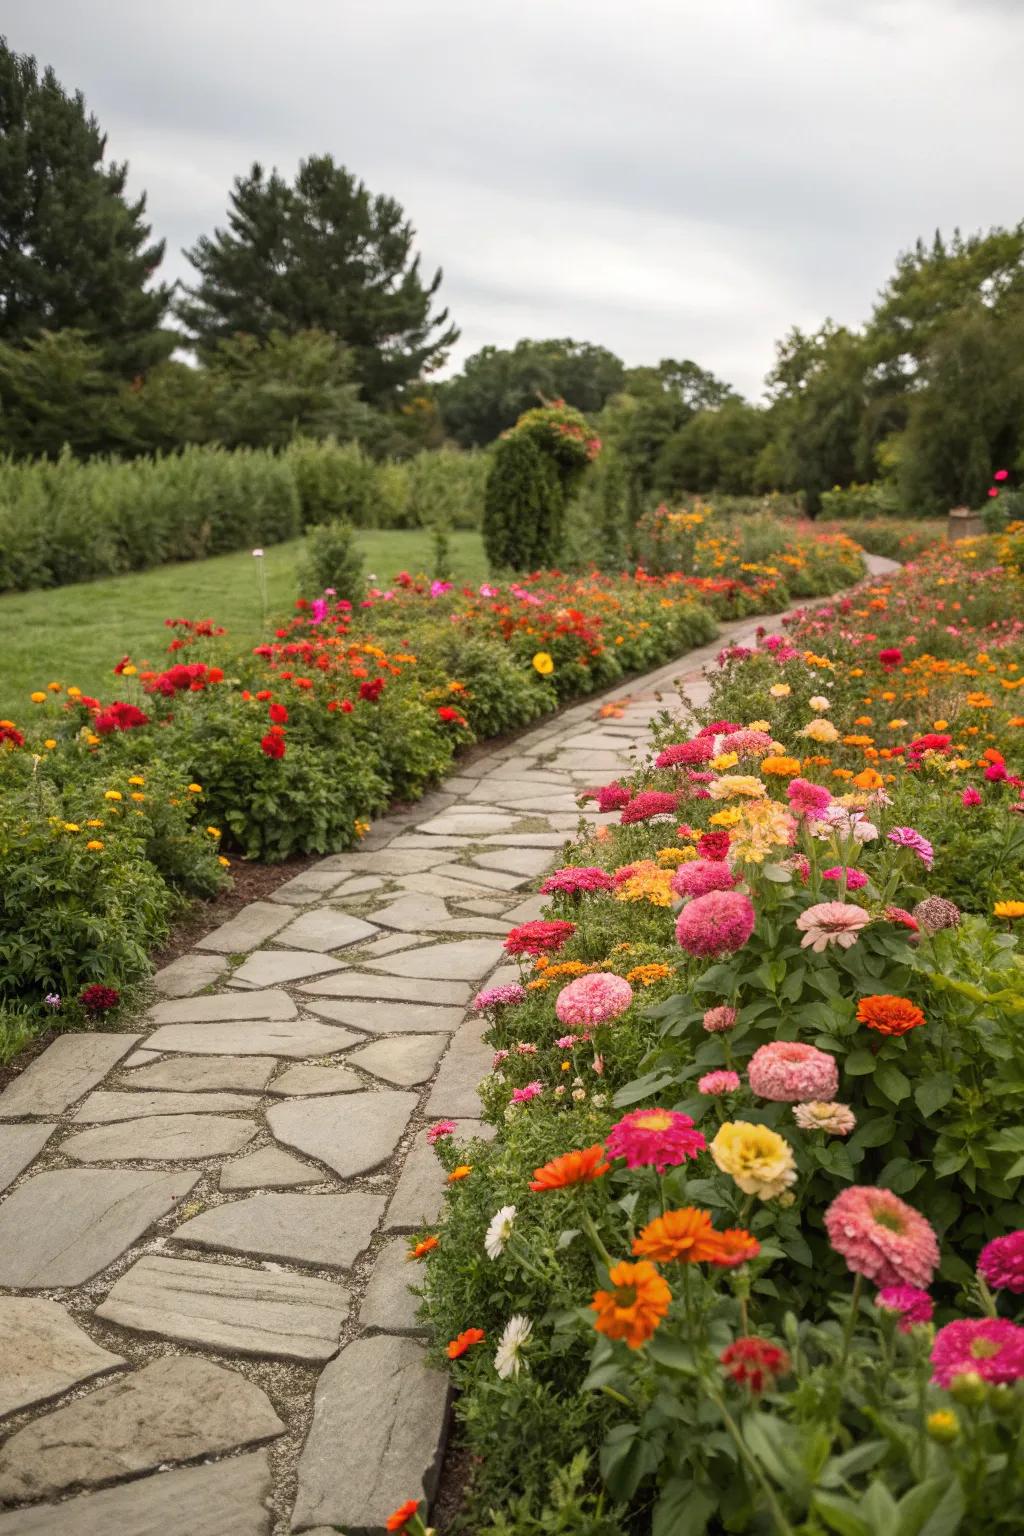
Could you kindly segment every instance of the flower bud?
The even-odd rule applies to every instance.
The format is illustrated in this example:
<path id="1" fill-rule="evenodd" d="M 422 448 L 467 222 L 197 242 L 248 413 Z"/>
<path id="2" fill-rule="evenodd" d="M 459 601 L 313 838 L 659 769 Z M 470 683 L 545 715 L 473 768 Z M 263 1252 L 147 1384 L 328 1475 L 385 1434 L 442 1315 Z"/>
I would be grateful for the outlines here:
<path id="1" fill-rule="evenodd" d="M 964 1406 L 976 1407 L 984 1404 L 989 1394 L 988 1384 L 975 1371 L 954 1376 L 949 1388 L 950 1396 L 958 1403 Z"/>
<path id="2" fill-rule="evenodd" d="M 959 1421 L 954 1413 L 947 1411 L 937 1411 L 929 1414 L 926 1423 L 927 1432 L 930 1438 L 941 1444 L 951 1444 L 959 1437 L 960 1431 Z"/>

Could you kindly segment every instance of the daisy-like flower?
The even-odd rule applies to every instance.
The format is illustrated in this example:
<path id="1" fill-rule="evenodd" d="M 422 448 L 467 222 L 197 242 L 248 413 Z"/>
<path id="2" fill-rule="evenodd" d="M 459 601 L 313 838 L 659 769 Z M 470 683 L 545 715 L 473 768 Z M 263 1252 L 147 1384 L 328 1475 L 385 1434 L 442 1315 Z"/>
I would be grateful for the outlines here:
<path id="1" fill-rule="evenodd" d="M 924 1217 L 888 1189 L 865 1186 L 850 1186 L 840 1192 L 825 1211 L 824 1222 L 832 1248 L 843 1258 L 851 1272 L 862 1275 L 880 1286 L 908 1284 L 924 1289 L 930 1284 L 939 1260 L 939 1248 L 934 1230 Z"/>
<path id="2" fill-rule="evenodd" d="M 624 1116 L 610 1131 L 604 1146 L 610 1157 L 623 1157 L 628 1168 L 652 1166 L 660 1173 L 697 1156 L 706 1146 L 705 1136 L 696 1129 L 692 1118 L 682 1113 L 657 1107 L 633 1111 Z"/>
<path id="3" fill-rule="evenodd" d="M 710 1146 L 711 1156 L 720 1170 L 730 1175 L 745 1194 L 757 1195 L 763 1201 L 771 1200 L 781 1194 L 796 1181 L 797 1174 L 793 1152 L 788 1142 L 769 1127 L 741 1121 L 723 1123 Z"/>
<path id="4" fill-rule="evenodd" d="M 490 1220 L 484 1239 L 484 1247 L 488 1257 L 493 1261 L 497 1260 L 503 1253 L 510 1237 L 517 1213 L 517 1206 L 507 1205 L 499 1209 Z"/>
<path id="5" fill-rule="evenodd" d="M 545 1192 L 581 1183 L 589 1183 L 609 1172 L 610 1164 L 604 1160 L 605 1149 L 601 1143 L 597 1143 L 586 1149 L 571 1151 L 561 1155 L 534 1170 L 534 1178 L 529 1187 L 533 1192 Z"/>
<path id="6" fill-rule="evenodd" d="M 905 998 L 893 995 L 879 994 L 860 998 L 856 1012 L 857 1020 L 876 1032 L 889 1037 L 899 1037 L 914 1029 L 925 1025 L 926 1019 L 921 1009 Z"/>
<path id="7" fill-rule="evenodd" d="M 657 1262 L 701 1263 L 711 1259 L 717 1250 L 718 1235 L 713 1228 L 710 1213 L 692 1206 L 667 1212 L 648 1223 L 633 1241 L 632 1254 Z"/>
<path id="8" fill-rule="evenodd" d="M 828 1134 L 846 1137 L 856 1128 L 856 1115 L 848 1106 L 841 1103 L 817 1101 L 813 1100 L 796 1104 L 793 1111 L 796 1124 L 803 1130 L 820 1130 Z"/>
<path id="9" fill-rule="evenodd" d="M 796 919 L 796 926 L 803 932 L 802 947 L 810 947 L 816 953 L 821 953 L 833 943 L 844 949 L 851 947 L 856 941 L 861 930 L 870 920 L 868 912 L 858 905 L 838 902 L 817 903 L 806 910 Z"/>
<path id="10" fill-rule="evenodd" d="M 894 1285 L 881 1288 L 875 1298 L 875 1305 L 884 1310 L 897 1314 L 900 1319 L 898 1326 L 901 1333 L 909 1333 L 915 1325 L 931 1322 L 935 1306 L 927 1291 L 911 1285 Z"/>
<path id="11" fill-rule="evenodd" d="M 994 916 L 1010 920 L 1024 917 L 1024 901 L 1014 900 L 1004 900 L 995 903 L 993 908 Z"/>
<path id="12" fill-rule="evenodd" d="M 975 1375 L 990 1383 L 1012 1383 L 1024 1377 L 1024 1328 L 1002 1318 L 958 1319 L 938 1330 L 931 1353 L 933 1383 L 948 1389 L 958 1375 Z"/>
<path id="13" fill-rule="evenodd" d="M 459 1333 L 456 1338 L 448 1343 L 446 1350 L 449 1359 L 454 1360 L 462 1357 L 468 1349 L 484 1340 L 485 1334 L 484 1330 L 477 1328 L 469 1328 Z"/>
<path id="14" fill-rule="evenodd" d="M 614 1340 L 624 1340 L 630 1348 L 638 1348 L 649 1340 L 668 1311 L 671 1300 L 671 1290 L 651 1262 L 642 1260 L 637 1263 L 622 1262 L 609 1269 L 609 1280 L 613 1290 L 597 1290 L 590 1307 L 596 1312 L 595 1330 Z"/>
<path id="15" fill-rule="evenodd" d="M 515 1314 L 507 1322 L 500 1338 L 494 1358 L 494 1365 L 498 1376 L 502 1379 L 517 1377 L 523 1364 L 522 1355 L 529 1342 L 533 1328 L 532 1319 L 522 1314 Z"/>

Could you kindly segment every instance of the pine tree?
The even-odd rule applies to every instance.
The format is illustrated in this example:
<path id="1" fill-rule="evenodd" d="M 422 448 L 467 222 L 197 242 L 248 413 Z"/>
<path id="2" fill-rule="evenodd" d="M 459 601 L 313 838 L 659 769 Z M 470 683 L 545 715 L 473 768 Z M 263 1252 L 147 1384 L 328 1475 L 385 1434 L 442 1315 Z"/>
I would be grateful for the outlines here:
<path id="1" fill-rule="evenodd" d="M 493 570 L 529 571 L 554 563 L 560 551 L 563 523 L 564 495 L 556 463 L 529 433 L 516 431 L 500 441 L 495 448 L 486 485 L 482 531 L 487 558 Z"/>
<path id="2" fill-rule="evenodd" d="M 248 176 L 237 178 L 231 193 L 227 227 L 201 239 L 186 254 L 199 279 L 178 303 L 177 311 L 204 356 L 215 343 L 241 333 L 265 341 L 275 329 L 286 334 L 315 329 L 333 335 L 351 349 L 365 400 L 375 404 L 392 400 L 399 388 L 437 366 L 460 333 L 447 323 L 448 311 L 430 314 L 442 277 L 441 269 L 424 285 L 413 249 L 414 230 L 396 199 L 372 195 L 364 184 L 325 154 L 301 162 L 293 185 L 255 163 Z"/>
<path id="3" fill-rule="evenodd" d="M 47 331 L 74 329 L 102 349 L 105 366 L 121 378 L 130 378 L 170 352 L 174 338 L 159 329 L 171 292 L 166 286 L 146 287 L 163 256 L 164 242 L 150 242 L 150 226 L 143 222 L 145 195 L 133 202 L 125 198 L 127 164 L 104 163 L 106 139 L 80 93 L 68 97 L 49 67 L 40 77 L 34 57 L 14 53 L 0 37 L 0 341 L 19 346 Z"/>

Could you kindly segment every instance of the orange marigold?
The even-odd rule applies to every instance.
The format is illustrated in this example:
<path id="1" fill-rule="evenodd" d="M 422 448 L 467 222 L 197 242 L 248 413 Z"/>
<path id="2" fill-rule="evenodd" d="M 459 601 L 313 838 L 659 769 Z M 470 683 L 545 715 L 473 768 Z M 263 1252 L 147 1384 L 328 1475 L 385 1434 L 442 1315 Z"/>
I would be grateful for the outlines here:
<path id="1" fill-rule="evenodd" d="M 646 1225 L 632 1243 L 632 1254 L 659 1262 L 701 1263 L 714 1257 L 718 1236 L 713 1229 L 710 1213 L 692 1206 L 666 1212 Z"/>
<path id="2" fill-rule="evenodd" d="M 472 1172 L 472 1165 L 458 1165 L 448 1176 L 447 1181 L 449 1184 L 458 1182 L 467 1177 Z"/>
<path id="3" fill-rule="evenodd" d="M 604 1149 L 602 1142 L 583 1150 L 574 1150 L 559 1156 L 534 1170 L 534 1178 L 529 1187 L 533 1192 L 544 1192 L 584 1182 L 592 1182 L 609 1171 L 610 1163 L 603 1161 Z"/>
<path id="4" fill-rule="evenodd" d="M 923 1012 L 905 997 L 882 994 L 862 998 L 858 1003 L 856 1016 L 858 1021 L 875 1031 L 886 1036 L 901 1036 L 913 1029 L 924 1025 L 926 1021 Z"/>
<path id="5" fill-rule="evenodd" d="M 798 759 L 783 755 L 771 755 L 763 758 L 759 765 L 761 773 L 765 774 L 791 778 L 799 773 L 801 765 Z"/>
<path id="6" fill-rule="evenodd" d="M 439 1238 L 435 1236 L 429 1236 L 408 1250 L 407 1257 L 416 1260 L 420 1259 L 424 1257 L 439 1245 Z"/>
<path id="7" fill-rule="evenodd" d="M 596 1314 L 595 1329 L 613 1340 L 624 1340 L 630 1348 L 638 1348 L 649 1340 L 666 1314 L 672 1298 L 670 1288 L 651 1262 L 643 1260 L 635 1264 L 626 1261 L 615 1266 L 608 1272 L 612 1290 L 597 1290 L 590 1307 Z"/>
<path id="8" fill-rule="evenodd" d="M 447 1346 L 447 1354 L 450 1359 L 455 1360 L 465 1354 L 470 1347 L 483 1341 L 485 1337 L 485 1331 L 478 1328 L 469 1328 L 459 1333 L 456 1338 L 450 1341 Z"/>

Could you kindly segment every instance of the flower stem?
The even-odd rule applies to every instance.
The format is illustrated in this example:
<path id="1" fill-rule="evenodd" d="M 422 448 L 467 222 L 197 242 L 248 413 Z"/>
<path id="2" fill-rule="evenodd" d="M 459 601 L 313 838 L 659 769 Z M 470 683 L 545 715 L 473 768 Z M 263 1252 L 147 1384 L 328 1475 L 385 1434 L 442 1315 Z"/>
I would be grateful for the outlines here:
<path id="1" fill-rule="evenodd" d="M 859 1310 L 859 1306 L 863 1284 L 863 1275 L 857 1274 L 854 1281 L 850 1310 L 845 1324 L 841 1357 L 839 1363 L 840 1373 L 845 1367 L 852 1341 L 852 1337 Z"/>

